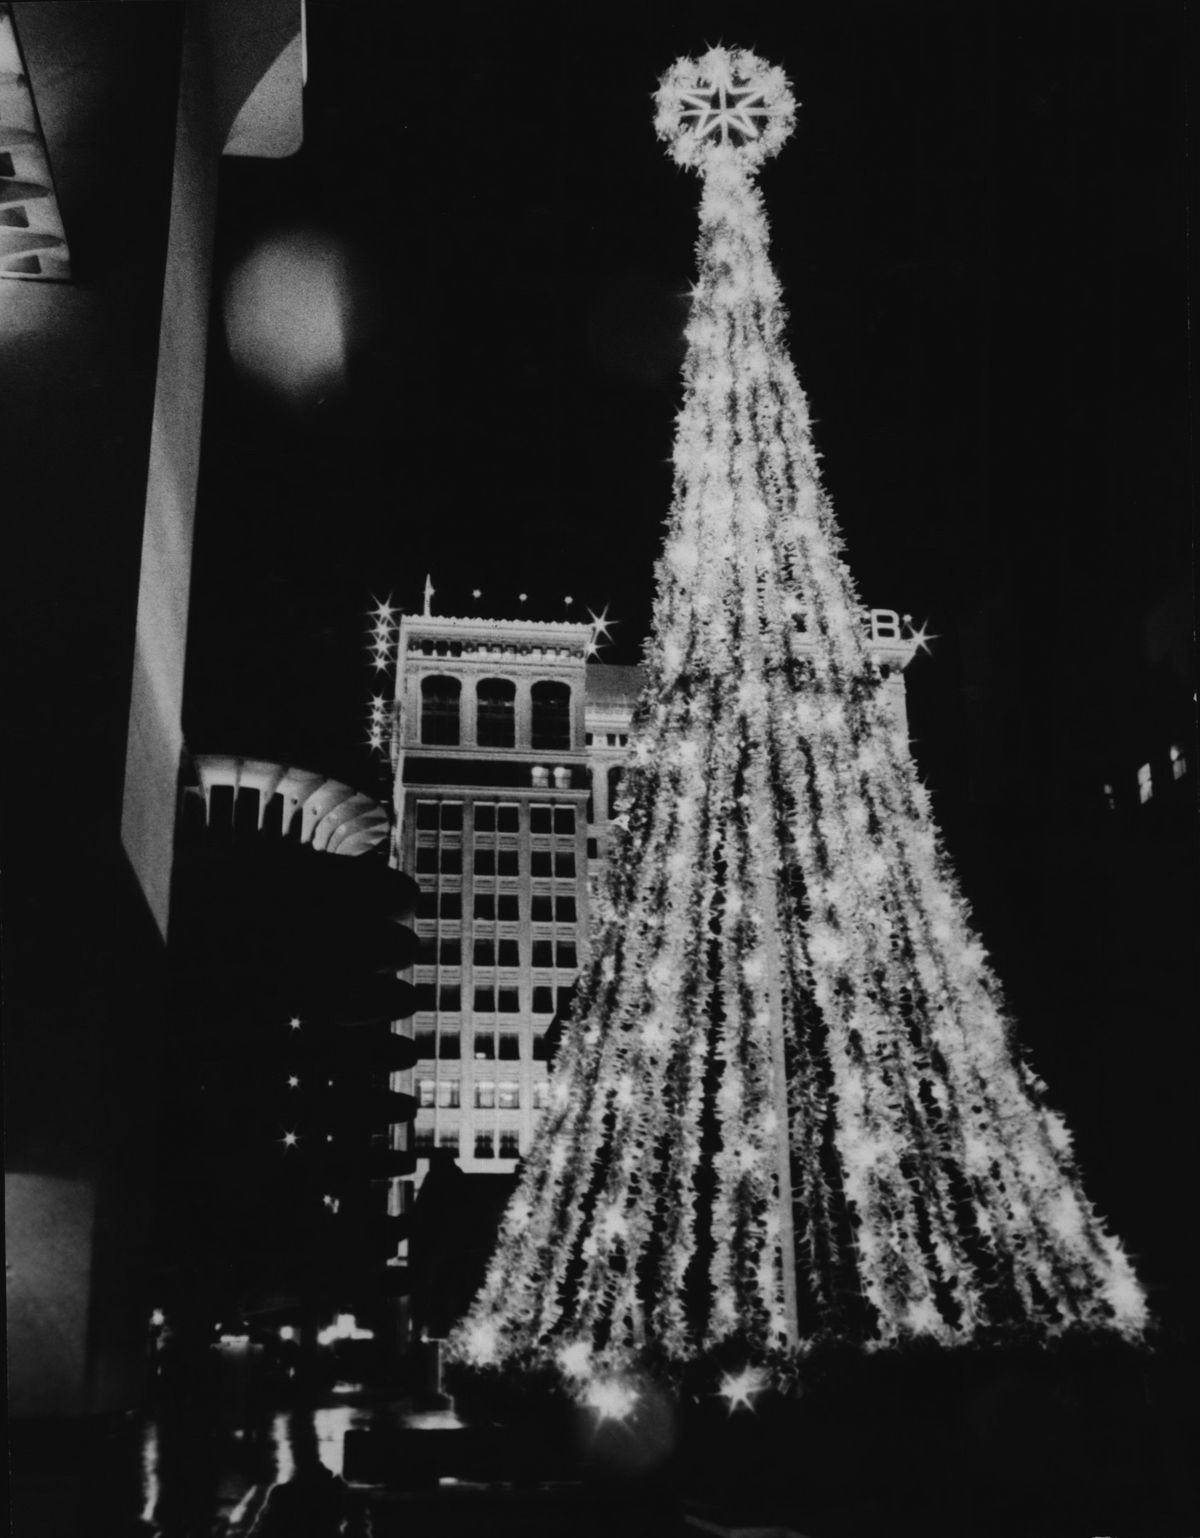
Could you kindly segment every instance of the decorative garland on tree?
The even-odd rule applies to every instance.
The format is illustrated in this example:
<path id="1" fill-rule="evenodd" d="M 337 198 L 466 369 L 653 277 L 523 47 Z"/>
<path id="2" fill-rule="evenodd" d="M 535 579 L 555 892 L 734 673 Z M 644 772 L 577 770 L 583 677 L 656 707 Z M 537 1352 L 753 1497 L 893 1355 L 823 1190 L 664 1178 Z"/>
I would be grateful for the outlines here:
<path id="1" fill-rule="evenodd" d="M 505 1219 L 484 1287 L 451 1343 L 454 1354 L 475 1366 L 552 1364 L 603 1415 L 625 1414 L 636 1392 L 621 1376 L 640 1362 L 724 1364 L 730 1402 L 744 1402 L 819 1340 L 850 1339 L 872 1348 L 927 1337 L 950 1346 L 1016 1329 L 1047 1337 L 1084 1326 L 1136 1337 L 1146 1325 L 1145 1299 L 1118 1241 L 1107 1233 L 1082 1191 L 1067 1129 L 1015 1047 L 1001 995 L 930 817 L 928 800 L 882 693 L 830 503 L 820 484 L 806 401 L 783 346 L 784 315 L 754 171 L 790 134 L 795 109 L 785 76 L 748 53 L 718 49 L 669 70 L 658 93 L 656 127 L 676 161 L 702 174 L 699 257 L 675 450 L 675 494 L 658 580 L 647 676 L 616 822 L 620 833 L 575 1011 L 552 1082 L 551 1101 Z"/>

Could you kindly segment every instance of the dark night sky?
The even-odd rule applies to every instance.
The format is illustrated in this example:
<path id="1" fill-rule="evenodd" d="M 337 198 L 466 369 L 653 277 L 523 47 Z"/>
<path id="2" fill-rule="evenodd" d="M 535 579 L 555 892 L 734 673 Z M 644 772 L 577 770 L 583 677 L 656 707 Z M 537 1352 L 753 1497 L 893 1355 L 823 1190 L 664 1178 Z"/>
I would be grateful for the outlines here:
<path id="1" fill-rule="evenodd" d="M 363 760 L 346 756 L 370 681 L 360 648 L 361 616 L 373 592 L 415 607 L 431 569 L 441 612 L 461 612 L 478 586 L 486 613 L 515 616 L 521 590 L 533 615 L 564 618 L 563 595 L 618 615 L 616 660 L 635 660 L 650 610 L 651 571 L 670 497 L 670 454 L 699 183 L 670 163 L 652 135 L 650 92 L 673 57 L 719 40 L 747 45 L 787 67 L 802 105 L 794 138 L 762 176 L 790 318 L 791 351 L 813 406 L 819 445 L 864 600 L 926 616 L 945 644 L 913 690 L 961 689 L 963 628 L 987 610 L 1004 618 L 986 644 L 1043 729 L 1071 693 L 1090 733 L 1112 732 L 1111 649 L 1139 646 L 1137 612 L 1172 584 L 1186 558 L 1181 18 L 1175 5 L 851 3 L 727 9 L 708 5 L 591 8 L 586 26 L 554 7 L 456 4 L 412 8 L 311 3 L 305 149 L 290 162 L 224 162 L 218 280 L 264 234 L 308 224 L 347 243 L 358 295 L 347 385 L 300 409 L 278 407 L 230 370 L 216 305 L 191 639 L 189 723 L 193 746 L 287 751 L 362 775 Z M 1077 675 L 1081 636 L 1097 677 Z"/>
<path id="2" fill-rule="evenodd" d="M 910 716 L 937 813 L 1035 1059 L 1079 1129 L 1083 1154 L 1116 1224 L 1170 1268 L 1179 1238 L 1161 1168 L 1188 1155 L 1186 1072 L 1162 1077 L 1189 1042 L 1187 875 L 1089 830 L 1104 779 L 1130 797 L 1139 759 L 1160 750 L 1192 686 L 1147 629 L 1147 615 L 1174 595 L 1187 606 L 1190 556 L 1185 255 L 1185 30 L 1181 5 L 1161 3 L 883 3 L 550 6 L 447 3 L 416 8 L 310 0 L 306 146 L 291 162 L 224 162 L 217 283 L 262 236 L 306 224 L 347 243 L 358 297 L 347 384 L 302 408 L 284 408 L 231 370 L 215 305 L 184 720 L 191 748 L 290 758 L 386 793 L 361 744 L 371 684 L 361 632 L 373 593 L 415 608 L 430 570 L 440 612 L 462 612 L 479 586 L 485 613 L 558 618 L 607 603 L 620 622 L 611 660 L 635 661 L 649 616 L 653 566 L 670 497 L 669 463 L 699 183 L 670 163 L 652 135 L 650 93 L 673 58 L 722 40 L 785 65 L 802 105 L 794 138 L 761 176 L 790 317 L 790 348 L 814 411 L 818 444 L 864 601 L 925 617 L 941 642 L 909 671 Z"/>

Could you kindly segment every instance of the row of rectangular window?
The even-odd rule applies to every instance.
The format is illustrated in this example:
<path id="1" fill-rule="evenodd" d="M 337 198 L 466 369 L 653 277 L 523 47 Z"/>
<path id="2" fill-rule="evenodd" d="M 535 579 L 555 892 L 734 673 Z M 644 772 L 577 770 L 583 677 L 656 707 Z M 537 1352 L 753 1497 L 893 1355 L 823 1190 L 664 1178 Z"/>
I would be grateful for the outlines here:
<path id="1" fill-rule="evenodd" d="M 438 873 L 455 875 L 463 873 L 463 850 L 456 846 L 422 846 L 417 849 L 416 868 L 417 875 Z M 474 853 L 475 876 L 518 876 L 521 872 L 521 849 L 476 849 Z M 531 850 L 528 870 L 533 877 L 573 877 L 576 872 L 574 850 Z"/>
<path id="2" fill-rule="evenodd" d="M 462 988 L 456 984 L 433 985 L 421 983 L 416 986 L 417 1011 L 432 1012 L 435 1008 L 443 1014 L 462 1013 Z M 474 990 L 476 1013 L 521 1013 L 521 989 L 515 986 L 492 987 L 485 985 Z M 535 985 L 532 990 L 531 1013 L 538 1015 L 551 1015 L 563 1005 L 573 990 L 568 986 Z M 417 1031 L 417 1040 L 426 1033 Z"/>
<path id="3" fill-rule="evenodd" d="M 443 833 L 461 833 L 464 826 L 464 802 L 458 801 L 418 800 L 416 811 L 416 826 L 422 833 L 440 829 Z M 519 833 L 521 827 L 520 806 L 516 803 L 494 803 L 474 802 L 473 807 L 475 832 Z M 572 805 L 538 803 L 530 806 L 530 833 L 570 835 L 575 831 L 575 809 Z M 606 772 L 608 812 L 610 820 L 615 813 L 615 804 L 624 774 L 624 765 L 611 765 Z M 586 806 L 586 820 L 589 825 L 595 822 L 594 795 L 594 774 L 588 771 L 589 794 Z"/>
<path id="4" fill-rule="evenodd" d="M 509 1159 L 520 1158 L 519 1135 L 515 1130 L 500 1131 L 497 1135 L 490 1131 L 475 1131 L 473 1141 L 475 1158 L 482 1159 L 497 1157 Z M 414 1141 L 414 1149 L 418 1156 L 428 1156 L 435 1148 L 448 1149 L 457 1157 L 461 1154 L 461 1140 L 459 1129 L 440 1129 L 436 1134 L 432 1128 L 417 1130 Z"/>
<path id="5" fill-rule="evenodd" d="M 529 913 L 533 922 L 575 923 L 578 918 L 576 896 L 573 888 L 565 892 L 531 894 Z M 475 919 L 509 922 L 519 922 L 521 915 L 520 893 L 479 893 L 473 896 L 473 915 Z M 419 893 L 417 908 L 417 918 L 439 918 L 453 921 L 463 918 L 463 895 L 461 891 L 439 891 L 432 889 Z"/>
<path id="6" fill-rule="evenodd" d="M 423 831 L 440 829 L 446 832 L 460 832 L 464 824 L 464 806 L 463 802 L 422 800 L 417 802 L 416 827 Z M 520 829 L 520 806 L 515 803 L 473 803 L 475 833 L 518 833 Z M 574 806 L 535 804 L 530 806 L 530 831 L 535 834 L 573 834 L 575 830 L 575 811 Z"/>
<path id="7" fill-rule="evenodd" d="M 472 947 L 472 963 L 478 968 L 494 966 L 516 968 L 522 965 L 521 940 L 508 938 L 476 938 Z M 533 939 L 531 947 L 531 965 L 536 968 L 574 969 L 578 966 L 576 942 L 572 940 Z M 439 940 L 432 936 L 421 937 L 420 962 L 431 966 L 435 959 L 443 967 L 456 967 L 462 964 L 462 941 L 458 936 L 445 936 Z"/>
<path id="8" fill-rule="evenodd" d="M 473 1104 L 475 1109 L 519 1110 L 521 1106 L 521 1085 L 515 1081 L 476 1080 L 473 1086 Z M 417 1084 L 419 1105 L 423 1108 L 461 1109 L 461 1082 L 456 1079 L 435 1080 L 431 1078 L 421 1078 Z M 546 1101 L 545 1094 L 534 1093 L 534 1108 L 544 1108 Z M 534 1091 L 548 1089 L 546 1081 L 541 1081 Z"/>
<path id="9" fill-rule="evenodd" d="M 422 1029 L 415 1033 L 415 1042 L 418 1058 L 424 1061 L 459 1061 L 462 1057 L 462 1040 L 458 1029 L 443 1029 L 439 1032 Z M 490 1031 L 474 1032 L 470 1044 L 475 1060 L 492 1060 L 498 1051 L 501 1059 L 516 1059 L 519 1055 L 519 1047 L 515 1053 L 509 1043 L 520 1039 L 514 1033 L 502 1033 L 495 1039 Z M 531 1044 L 531 1057 L 533 1061 L 546 1061 L 548 1055 L 545 1035 L 534 1035 Z M 572 990 L 562 990 L 564 996 L 568 996 Z"/>

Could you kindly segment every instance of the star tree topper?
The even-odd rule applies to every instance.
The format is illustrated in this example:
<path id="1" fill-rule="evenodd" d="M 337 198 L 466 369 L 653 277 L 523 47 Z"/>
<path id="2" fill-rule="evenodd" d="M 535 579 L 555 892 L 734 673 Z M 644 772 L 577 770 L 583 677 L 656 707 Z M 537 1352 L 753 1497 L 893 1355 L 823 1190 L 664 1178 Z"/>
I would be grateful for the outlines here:
<path id="1" fill-rule="evenodd" d="M 679 59 L 665 75 L 655 96 L 657 107 L 655 130 L 678 163 L 705 173 L 716 161 L 734 159 L 751 171 L 779 150 L 793 130 L 796 104 L 783 69 L 771 66 L 747 50 L 728 50 L 718 45 L 697 60 Z"/>

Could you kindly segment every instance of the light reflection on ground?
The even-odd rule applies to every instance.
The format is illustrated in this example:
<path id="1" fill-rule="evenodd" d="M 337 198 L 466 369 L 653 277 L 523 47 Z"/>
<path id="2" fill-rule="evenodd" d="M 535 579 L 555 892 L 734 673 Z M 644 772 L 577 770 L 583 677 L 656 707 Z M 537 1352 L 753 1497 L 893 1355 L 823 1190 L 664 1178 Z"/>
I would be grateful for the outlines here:
<path id="1" fill-rule="evenodd" d="M 313 1414 L 313 1419 L 321 1462 L 333 1473 L 339 1476 L 343 1473 L 344 1461 L 344 1445 L 346 1432 L 358 1422 L 365 1422 L 365 1417 L 351 1406 L 335 1406 L 316 1410 Z"/>
<path id="2" fill-rule="evenodd" d="M 195 1500 L 209 1500 L 212 1518 L 229 1538 L 248 1529 L 272 1485 L 290 1480 L 315 1457 L 334 1475 L 344 1475 L 346 1433 L 373 1425 L 377 1412 L 343 1400 L 314 1407 L 275 1408 L 247 1416 L 240 1425 L 228 1425 L 208 1438 L 195 1422 L 182 1422 L 168 1415 L 147 1419 L 141 1427 L 139 1483 L 136 1487 L 142 1522 L 174 1521 L 177 1509 L 194 1509 Z M 458 1425 L 457 1419 L 443 1410 L 424 1417 L 424 1424 L 441 1427 Z M 360 1384 L 339 1384 L 333 1393 L 358 1393 Z"/>
<path id="3" fill-rule="evenodd" d="M 289 1479 L 295 1471 L 295 1463 L 292 1451 L 290 1414 L 280 1413 L 274 1417 L 271 1427 L 271 1436 L 275 1465 L 271 1475 L 272 1482 L 278 1482 Z"/>
<path id="4" fill-rule="evenodd" d="M 160 1497 L 160 1487 L 158 1475 L 159 1449 L 158 1427 L 156 1422 L 148 1421 L 143 1429 L 141 1465 L 142 1469 L 142 1491 L 143 1503 L 141 1517 L 144 1522 L 151 1522 Z"/>
<path id="5" fill-rule="evenodd" d="M 419 1430 L 460 1429 L 465 1425 L 457 1416 L 452 1408 L 425 1411 L 412 1411 L 403 1415 L 402 1424 L 408 1429 Z"/>

